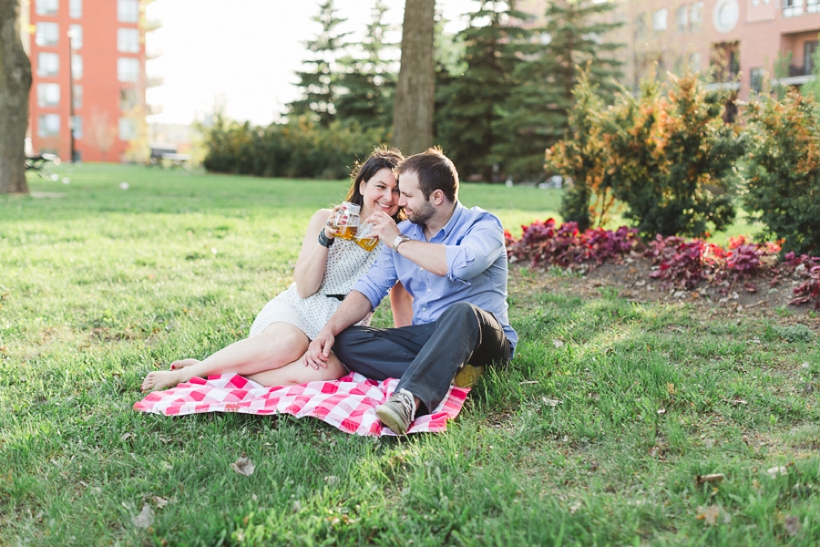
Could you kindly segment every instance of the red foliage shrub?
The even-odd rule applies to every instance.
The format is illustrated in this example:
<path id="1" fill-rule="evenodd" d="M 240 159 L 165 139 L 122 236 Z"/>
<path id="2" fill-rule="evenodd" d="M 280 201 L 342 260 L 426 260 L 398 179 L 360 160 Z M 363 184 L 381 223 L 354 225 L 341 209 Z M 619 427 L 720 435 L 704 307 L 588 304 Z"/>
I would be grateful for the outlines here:
<path id="1" fill-rule="evenodd" d="M 577 224 L 571 221 L 557 227 L 555 220 L 551 218 L 544 221 L 537 221 L 528 226 L 522 226 L 523 234 L 519 240 L 514 240 L 509 233 L 504 232 L 510 261 L 529 260 L 531 267 L 551 265 L 568 268 L 584 264 L 587 269 L 603 264 L 607 260 L 620 261 L 625 255 L 642 256 L 651 260 L 654 266 L 650 277 L 660 280 L 664 289 L 674 288 L 692 291 L 703 281 L 720 287 L 720 292 L 726 294 L 740 283 L 747 292 L 757 292 L 756 279 L 765 277 L 773 287 L 783 278 L 791 276 L 803 280 L 794 290 L 795 296 L 790 303 L 798 306 L 813 301 L 816 308 L 820 309 L 820 258 L 788 253 L 781 261 L 777 260 L 781 242 L 753 243 L 744 236 L 730 238 L 728 249 L 696 238 L 688 241 L 676 236 L 665 237 L 658 235 L 644 249 L 635 229 L 621 227 L 614 231 L 598 228 L 579 233 Z"/>

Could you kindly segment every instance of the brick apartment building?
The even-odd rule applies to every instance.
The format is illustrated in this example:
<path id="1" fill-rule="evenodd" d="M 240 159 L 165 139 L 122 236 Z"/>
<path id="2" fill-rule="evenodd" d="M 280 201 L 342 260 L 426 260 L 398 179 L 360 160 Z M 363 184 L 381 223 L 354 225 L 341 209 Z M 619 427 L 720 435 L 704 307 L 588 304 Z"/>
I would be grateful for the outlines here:
<path id="1" fill-rule="evenodd" d="M 776 79 L 782 84 L 799 85 L 813 78 L 812 54 L 817 47 L 820 30 L 820 0 L 609 0 L 617 4 L 609 19 L 620 22 L 622 26 L 605 39 L 626 45 L 616 55 L 623 61 L 624 83 L 633 87 L 656 66 L 661 70 L 680 74 L 688 68 L 704 73 L 712 70 L 719 85 L 737 90 L 739 99 L 746 100 L 751 89 L 762 90 L 766 79 Z M 521 7 L 527 12 L 542 16 L 548 0 L 523 0 Z"/>
<path id="2" fill-rule="evenodd" d="M 145 90 L 148 84 L 145 74 L 145 33 L 144 0 L 23 0 L 21 7 L 21 29 L 24 45 L 32 62 L 33 82 L 30 97 L 30 115 L 29 132 L 34 153 L 52 152 L 64 160 L 71 160 L 73 149 L 76 160 L 118 162 L 127 159 L 129 147 L 145 136 Z"/>

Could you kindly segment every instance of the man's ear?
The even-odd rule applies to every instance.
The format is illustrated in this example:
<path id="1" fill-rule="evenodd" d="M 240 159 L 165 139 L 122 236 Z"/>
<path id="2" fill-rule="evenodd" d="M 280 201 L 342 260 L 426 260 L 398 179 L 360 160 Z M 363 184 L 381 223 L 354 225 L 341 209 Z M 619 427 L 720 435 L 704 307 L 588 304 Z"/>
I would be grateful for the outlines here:
<path id="1" fill-rule="evenodd" d="M 435 189 L 431 195 L 433 199 L 433 203 L 436 205 L 440 205 L 443 203 L 444 199 L 444 194 L 442 190 L 438 189 Z"/>

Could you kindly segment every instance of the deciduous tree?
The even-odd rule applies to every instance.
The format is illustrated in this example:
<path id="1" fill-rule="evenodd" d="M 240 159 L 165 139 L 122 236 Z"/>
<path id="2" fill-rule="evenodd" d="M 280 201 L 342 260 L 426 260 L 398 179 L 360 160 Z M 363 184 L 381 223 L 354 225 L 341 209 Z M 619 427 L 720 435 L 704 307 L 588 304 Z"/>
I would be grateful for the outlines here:
<path id="1" fill-rule="evenodd" d="M 435 19 L 435 0 L 406 0 L 402 31 L 401 54 L 401 64 L 395 99 L 392 138 L 392 145 L 398 147 L 405 155 L 421 152 L 433 144 L 433 117 L 435 90 L 434 35 Z"/>
<path id="2" fill-rule="evenodd" d="M 25 137 L 27 128 L 29 111 L 28 102 L 32 79 L 32 74 L 30 61 L 23 48 L 20 36 L 19 19 L 19 0 L 0 0 L 0 193 L 28 193 L 25 175 Z"/>

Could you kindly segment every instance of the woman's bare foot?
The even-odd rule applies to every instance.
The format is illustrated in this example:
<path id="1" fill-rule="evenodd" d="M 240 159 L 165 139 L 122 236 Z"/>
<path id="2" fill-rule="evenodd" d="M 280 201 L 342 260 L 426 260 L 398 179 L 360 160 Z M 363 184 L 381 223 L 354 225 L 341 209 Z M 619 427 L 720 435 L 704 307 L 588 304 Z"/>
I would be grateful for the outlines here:
<path id="1" fill-rule="evenodd" d="M 169 366 L 170 370 L 178 370 L 190 366 L 200 363 L 201 361 L 193 358 L 184 359 L 175 361 Z"/>
<path id="2" fill-rule="evenodd" d="M 143 392 L 148 391 L 156 391 L 177 385 L 185 380 L 180 371 L 173 370 L 171 371 L 158 371 L 150 372 L 143 381 L 141 388 Z"/>

